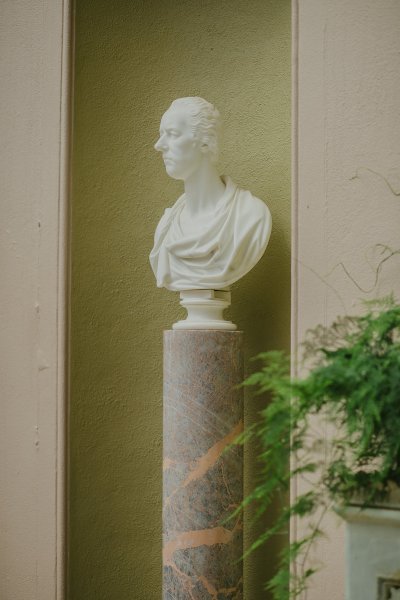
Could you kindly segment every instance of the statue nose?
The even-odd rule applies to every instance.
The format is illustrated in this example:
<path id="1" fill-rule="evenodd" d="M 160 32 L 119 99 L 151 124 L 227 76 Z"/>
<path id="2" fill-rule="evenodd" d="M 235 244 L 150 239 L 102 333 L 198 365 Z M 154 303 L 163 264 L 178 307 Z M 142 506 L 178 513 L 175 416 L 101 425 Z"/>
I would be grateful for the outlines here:
<path id="1" fill-rule="evenodd" d="M 157 141 L 155 145 L 154 146 L 155 150 L 159 151 L 163 151 L 161 150 L 165 149 L 165 142 L 161 136 Z"/>

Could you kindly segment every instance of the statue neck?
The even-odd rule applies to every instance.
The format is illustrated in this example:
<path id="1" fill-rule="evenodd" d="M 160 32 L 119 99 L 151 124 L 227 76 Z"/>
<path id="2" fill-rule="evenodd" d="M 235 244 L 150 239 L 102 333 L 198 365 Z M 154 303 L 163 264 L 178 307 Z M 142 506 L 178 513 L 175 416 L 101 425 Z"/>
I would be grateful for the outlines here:
<path id="1" fill-rule="evenodd" d="M 205 161 L 198 170 L 194 173 L 184 182 L 185 196 L 185 207 L 188 215 L 195 217 L 200 214 L 205 213 L 212 213 L 217 202 L 222 196 L 225 190 L 225 185 L 220 176 L 215 166 Z"/>

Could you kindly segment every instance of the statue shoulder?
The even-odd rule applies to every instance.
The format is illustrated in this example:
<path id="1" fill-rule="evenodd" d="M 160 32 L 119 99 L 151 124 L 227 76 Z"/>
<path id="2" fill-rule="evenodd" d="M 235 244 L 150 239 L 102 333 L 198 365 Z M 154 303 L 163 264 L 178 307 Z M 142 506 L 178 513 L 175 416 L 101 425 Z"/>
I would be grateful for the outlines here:
<path id="1" fill-rule="evenodd" d="M 252 194 L 249 190 L 238 189 L 238 203 L 240 211 L 244 216 L 249 216 L 252 220 L 256 220 L 267 221 L 270 225 L 272 221 L 271 213 L 267 205 L 264 201 Z"/>
<path id="2" fill-rule="evenodd" d="M 159 222 L 155 231 L 155 240 L 157 240 L 166 233 L 180 208 L 182 204 L 183 200 L 183 196 L 181 196 L 175 203 L 172 207 L 167 207 L 164 212 Z"/>

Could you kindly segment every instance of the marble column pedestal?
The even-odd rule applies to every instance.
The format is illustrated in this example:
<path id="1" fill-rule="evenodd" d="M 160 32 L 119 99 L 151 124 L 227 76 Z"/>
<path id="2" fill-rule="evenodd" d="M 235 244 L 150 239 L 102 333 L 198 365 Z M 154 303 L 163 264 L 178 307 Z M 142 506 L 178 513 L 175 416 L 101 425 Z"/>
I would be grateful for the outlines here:
<path id="1" fill-rule="evenodd" d="M 243 379 L 242 332 L 206 330 L 171 330 L 164 333 L 164 456 L 163 497 L 163 600 L 242 600 L 242 524 L 240 519 L 223 522 L 242 501 L 243 475 L 243 461 L 242 448 L 235 445 L 229 447 L 242 430 L 243 416 L 243 390 L 236 387 Z"/>

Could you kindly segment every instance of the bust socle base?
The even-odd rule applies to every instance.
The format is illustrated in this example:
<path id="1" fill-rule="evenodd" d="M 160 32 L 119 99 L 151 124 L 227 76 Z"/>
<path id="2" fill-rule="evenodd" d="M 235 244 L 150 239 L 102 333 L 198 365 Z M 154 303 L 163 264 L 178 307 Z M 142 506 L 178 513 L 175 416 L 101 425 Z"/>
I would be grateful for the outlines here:
<path id="1" fill-rule="evenodd" d="M 236 325 L 230 321 L 225 320 L 223 316 L 223 311 L 231 305 L 231 294 L 229 290 L 189 290 L 180 293 L 180 303 L 187 311 L 187 318 L 178 322 L 173 325 L 174 330 L 184 329 L 201 330 L 228 330 L 233 331 L 237 329 Z"/>

